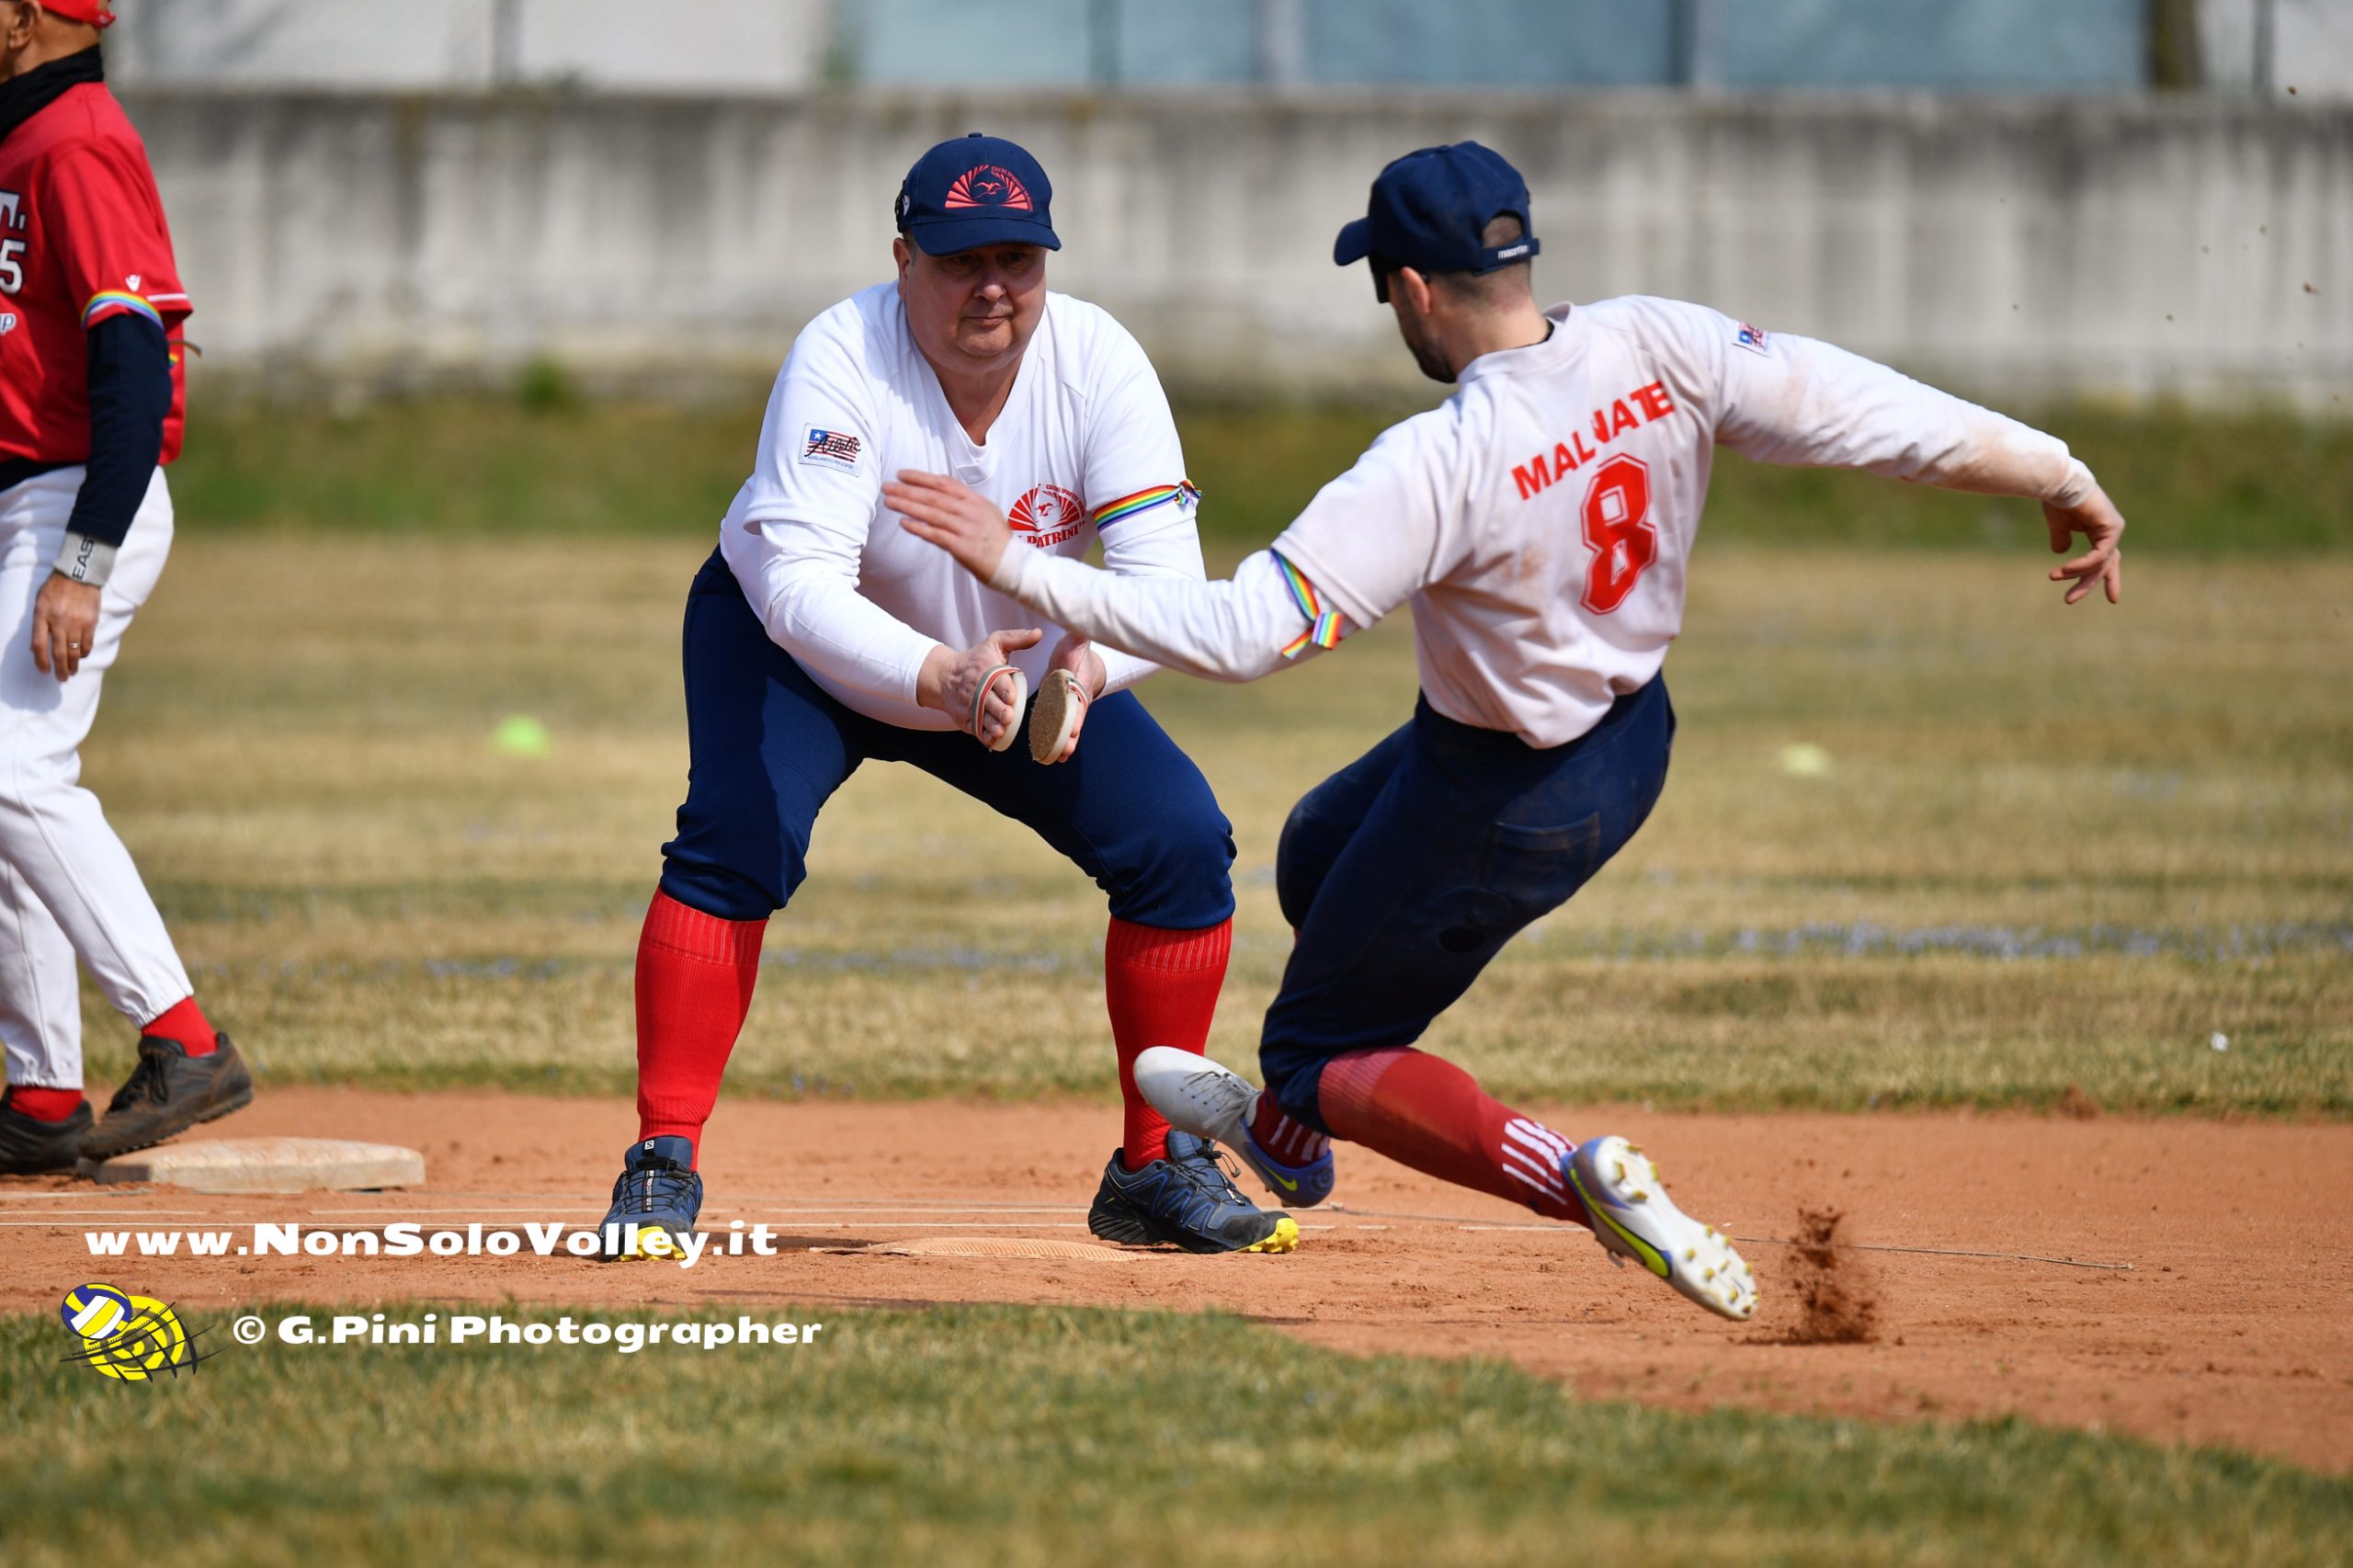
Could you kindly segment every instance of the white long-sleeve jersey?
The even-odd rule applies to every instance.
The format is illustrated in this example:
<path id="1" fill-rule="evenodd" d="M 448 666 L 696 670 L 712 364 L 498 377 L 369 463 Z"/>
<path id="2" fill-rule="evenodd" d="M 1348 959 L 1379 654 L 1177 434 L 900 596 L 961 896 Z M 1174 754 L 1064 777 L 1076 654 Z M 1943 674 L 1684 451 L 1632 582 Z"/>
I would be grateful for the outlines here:
<path id="1" fill-rule="evenodd" d="M 1181 448 L 1165 394 L 1141 346 L 1105 311 L 1051 291 L 1006 403 L 983 445 L 972 442 L 909 334 L 894 282 L 866 289 L 814 319 L 801 331 L 771 392 L 754 469 L 722 522 L 722 552 L 768 632 L 829 693 L 853 710 L 906 729 L 956 729 L 957 719 L 916 704 L 916 676 L 934 644 L 967 649 L 992 632 L 1035 625 L 1035 616 L 972 578 L 944 554 L 906 534 L 881 498 L 881 485 L 904 469 L 953 475 L 1002 509 L 1025 553 L 1079 558 L 1099 535 L 1110 571 L 1199 583 L 1205 575 L 1194 518 L 1198 494 L 1186 480 Z M 1104 648 L 1108 692 L 1151 674 L 1153 663 Z M 1063 630 L 1050 624 L 1038 645 L 1011 658 L 1035 686 Z"/>
<path id="2" fill-rule="evenodd" d="M 2080 505 L 2095 482 L 2058 439 L 1822 342 L 1760 331 L 1700 305 L 1631 297 L 1547 312 L 1553 329 L 1545 342 L 1477 358 L 1444 404 L 1388 429 L 1350 470 L 1326 485 L 1268 550 L 1247 558 L 1230 582 L 1115 581 L 1078 562 L 1009 549 L 992 585 L 1096 641 L 1209 679 L 1251 680 L 1412 602 L 1422 689 L 1438 712 L 1466 724 L 1518 733 L 1532 747 L 1562 745 L 1594 726 L 1617 697 L 1650 681 L 1681 627 L 1688 568 L 1718 443 L 1761 461 L 1855 468 L 1944 487 Z"/>

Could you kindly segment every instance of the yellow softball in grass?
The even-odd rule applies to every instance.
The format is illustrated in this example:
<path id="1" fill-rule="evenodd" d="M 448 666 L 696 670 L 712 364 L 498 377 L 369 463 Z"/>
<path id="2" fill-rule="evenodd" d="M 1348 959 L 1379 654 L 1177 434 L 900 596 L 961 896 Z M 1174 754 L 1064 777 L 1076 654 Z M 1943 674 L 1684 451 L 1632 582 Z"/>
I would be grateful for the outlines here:
<path id="1" fill-rule="evenodd" d="M 92 1283 L 77 1288 L 67 1294 L 61 1306 L 61 1315 L 70 1331 L 89 1341 L 104 1341 L 119 1333 L 132 1317 L 132 1305 L 128 1294 L 109 1285 Z"/>

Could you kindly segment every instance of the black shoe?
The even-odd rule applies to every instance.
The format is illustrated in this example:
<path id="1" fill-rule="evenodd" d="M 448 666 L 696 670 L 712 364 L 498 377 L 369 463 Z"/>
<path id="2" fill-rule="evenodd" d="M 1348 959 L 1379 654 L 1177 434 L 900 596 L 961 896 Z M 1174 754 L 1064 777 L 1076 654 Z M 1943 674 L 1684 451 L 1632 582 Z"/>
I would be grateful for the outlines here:
<path id="1" fill-rule="evenodd" d="M 80 1142 L 81 1157 L 100 1161 L 161 1142 L 196 1125 L 224 1116 L 252 1102 L 253 1080 L 226 1032 L 219 1034 L 214 1052 L 191 1058 L 179 1041 L 146 1035 L 138 1041 L 139 1062 L 127 1081 L 115 1092 L 105 1115 Z"/>
<path id="2" fill-rule="evenodd" d="M 1173 1244 L 1189 1252 L 1209 1254 L 1233 1252 L 1289 1253 L 1298 1244 L 1298 1224 L 1287 1214 L 1259 1210 L 1233 1184 L 1222 1164 L 1214 1142 L 1173 1130 L 1167 1136 L 1167 1155 L 1131 1173 L 1117 1152 L 1108 1165 L 1088 1218 L 1089 1230 L 1099 1238 L 1127 1244 Z"/>
<path id="3" fill-rule="evenodd" d="M 0 1175 L 26 1175 L 74 1170 L 78 1155 L 80 1140 L 93 1126 L 93 1114 L 86 1101 L 77 1106 L 73 1115 L 62 1121 L 43 1121 L 14 1108 L 14 1087 L 0 1093 Z"/>
<path id="4" fill-rule="evenodd" d="M 676 1259 L 684 1256 L 684 1238 L 692 1233 L 703 1199 L 702 1180 L 693 1167 L 695 1145 L 684 1136 L 664 1135 L 641 1141 L 626 1153 L 623 1172 L 615 1183 L 609 1210 L 599 1228 L 607 1261 L 638 1257 Z"/>

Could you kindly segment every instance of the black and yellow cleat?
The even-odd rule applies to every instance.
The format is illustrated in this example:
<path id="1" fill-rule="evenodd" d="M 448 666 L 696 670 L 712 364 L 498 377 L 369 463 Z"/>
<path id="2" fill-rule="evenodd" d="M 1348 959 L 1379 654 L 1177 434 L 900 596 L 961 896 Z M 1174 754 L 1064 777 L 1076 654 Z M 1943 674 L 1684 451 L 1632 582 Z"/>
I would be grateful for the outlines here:
<path id="1" fill-rule="evenodd" d="M 1089 1230 L 1097 1237 L 1128 1245 L 1172 1244 L 1199 1255 L 1240 1252 L 1277 1254 L 1292 1252 L 1300 1242 L 1297 1223 L 1286 1213 L 1258 1210 L 1233 1184 L 1213 1142 L 1174 1130 L 1167 1136 L 1167 1156 L 1128 1172 L 1119 1153 L 1108 1162 L 1088 1216 Z"/>
<path id="2" fill-rule="evenodd" d="M 625 1154 L 624 1171 L 616 1181 L 608 1211 L 601 1224 L 602 1256 L 608 1261 L 640 1258 L 676 1261 L 685 1255 L 681 1239 L 693 1232 L 702 1200 L 702 1180 L 694 1169 L 695 1151 L 692 1142 L 681 1136 L 665 1135 L 641 1141 Z"/>

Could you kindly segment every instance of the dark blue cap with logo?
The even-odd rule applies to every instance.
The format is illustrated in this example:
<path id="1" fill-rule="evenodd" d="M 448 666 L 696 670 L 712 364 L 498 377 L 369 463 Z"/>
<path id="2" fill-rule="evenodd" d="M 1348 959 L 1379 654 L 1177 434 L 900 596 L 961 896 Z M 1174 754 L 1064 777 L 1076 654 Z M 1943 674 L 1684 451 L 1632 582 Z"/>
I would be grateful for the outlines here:
<path id="1" fill-rule="evenodd" d="M 1344 225 L 1334 247 L 1334 261 L 1343 267 L 1373 256 L 1377 286 L 1387 272 L 1407 266 L 1422 273 L 1488 273 L 1536 256 L 1540 248 L 1529 220 L 1529 195 L 1523 178 L 1503 157 L 1474 141 L 1418 150 L 1388 164 L 1372 185 L 1368 216 Z M 1519 218 L 1524 236 L 1499 246 L 1483 245 L 1481 233 L 1494 219 L 1507 213 Z"/>
<path id="2" fill-rule="evenodd" d="M 993 244 L 1028 244 L 1057 251 L 1061 246 L 1048 215 L 1052 188 L 1042 168 L 1028 152 L 1012 142 L 976 133 L 933 146 L 910 169 L 893 207 L 898 228 L 928 256 L 943 256 Z"/>

